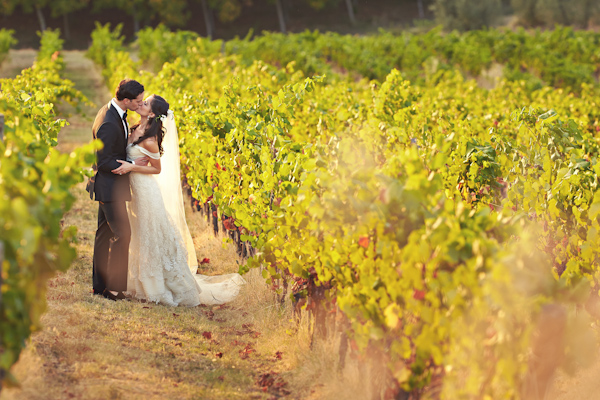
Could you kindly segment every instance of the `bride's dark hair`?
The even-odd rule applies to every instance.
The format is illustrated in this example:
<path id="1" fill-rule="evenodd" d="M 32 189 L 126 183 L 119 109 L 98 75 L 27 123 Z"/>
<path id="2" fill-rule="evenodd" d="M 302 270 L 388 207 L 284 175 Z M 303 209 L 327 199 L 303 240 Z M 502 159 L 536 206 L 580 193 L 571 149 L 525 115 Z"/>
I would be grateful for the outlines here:
<path id="1" fill-rule="evenodd" d="M 138 144 L 147 139 L 152 137 L 156 138 L 158 145 L 160 154 L 163 154 L 162 142 L 164 137 L 164 128 L 160 116 L 166 116 L 169 109 L 169 104 L 165 99 L 158 95 L 154 95 L 150 105 L 152 111 L 155 115 L 155 117 L 149 118 L 144 134 L 136 140 L 133 144 Z M 138 124 L 130 128 L 133 130 L 140 124 Z"/>

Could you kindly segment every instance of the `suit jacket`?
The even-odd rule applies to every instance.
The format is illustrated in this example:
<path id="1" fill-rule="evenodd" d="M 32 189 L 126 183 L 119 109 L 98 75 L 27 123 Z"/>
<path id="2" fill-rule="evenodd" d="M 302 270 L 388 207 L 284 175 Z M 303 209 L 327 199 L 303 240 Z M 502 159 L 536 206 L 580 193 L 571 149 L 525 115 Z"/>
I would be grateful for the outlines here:
<path id="1" fill-rule="evenodd" d="M 100 139 L 104 145 L 102 149 L 96 152 L 96 163 L 93 168 L 96 173 L 94 177 L 89 181 L 86 189 L 90 194 L 90 198 L 95 200 L 104 202 L 119 201 L 131 201 L 131 195 L 128 174 L 118 175 L 110 172 L 122 165 L 116 160 L 126 160 L 126 147 L 127 143 L 124 126 L 117 110 L 109 103 L 99 110 L 95 119 L 92 130 L 94 139 Z"/>

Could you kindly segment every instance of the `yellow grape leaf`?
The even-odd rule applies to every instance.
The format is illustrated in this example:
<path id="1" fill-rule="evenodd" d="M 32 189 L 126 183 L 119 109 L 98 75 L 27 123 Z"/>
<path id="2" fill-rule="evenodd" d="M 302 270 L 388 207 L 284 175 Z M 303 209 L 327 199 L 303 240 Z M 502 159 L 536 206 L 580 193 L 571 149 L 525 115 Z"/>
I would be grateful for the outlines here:
<path id="1" fill-rule="evenodd" d="M 400 321 L 398 316 L 401 312 L 401 311 L 399 307 L 396 303 L 393 303 L 386 307 L 384 311 L 385 321 L 387 326 L 391 329 L 395 329 L 398 325 Z"/>

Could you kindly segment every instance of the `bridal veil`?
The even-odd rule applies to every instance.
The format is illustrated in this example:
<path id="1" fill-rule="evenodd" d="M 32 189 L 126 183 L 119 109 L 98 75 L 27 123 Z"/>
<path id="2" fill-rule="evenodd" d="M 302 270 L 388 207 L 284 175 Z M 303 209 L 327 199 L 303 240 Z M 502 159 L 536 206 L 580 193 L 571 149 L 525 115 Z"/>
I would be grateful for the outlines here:
<path id="1" fill-rule="evenodd" d="M 197 275 L 198 263 L 194 244 L 186 222 L 181 183 L 179 142 L 177 128 L 173 112 L 170 109 L 163 123 L 165 133 L 162 144 L 164 151 L 161 161 L 161 172 L 156 176 L 165 207 L 185 243 L 188 254 L 188 265 L 201 290 L 200 299 L 202 304 L 220 304 L 231 301 L 238 295 L 240 287 L 246 281 L 237 273 L 214 276 Z"/>

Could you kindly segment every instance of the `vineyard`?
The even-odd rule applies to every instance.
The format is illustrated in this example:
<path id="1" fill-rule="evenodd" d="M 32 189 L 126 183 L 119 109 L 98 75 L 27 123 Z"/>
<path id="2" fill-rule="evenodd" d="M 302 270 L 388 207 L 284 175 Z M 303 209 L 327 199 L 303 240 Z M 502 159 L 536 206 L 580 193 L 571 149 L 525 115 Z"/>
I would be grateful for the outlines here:
<path id="1" fill-rule="evenodd" d="M 45 309 L 45 287 L 47 279 L 68 268 L 76 256 L 72 241 L 76 233 L 76 227 L 61 229 L 61 220 L 64 213 L 70 209 L 74 198 L 70 191 L 73 186 L 84 179 L 81 168 L 93 161 L 93 144 L 83 147 L 71 154 L 62 154 L 55 150 L 58 134 L 67 121 L 56 118 L 55 105 L 60 101 L 76 104 L 86 101 L 85 97 L 73 88 L 73 83 L 60 77 L 62 61 L 59 55 L 62 44 L 58 31 L 48 31 L 41 37 L 41 48 L 35 64 L 15 78 L 0 80 L 0 111 L 4 116 L 4 136 L 0 144 L 1 164 L 0 187 L 0 226 L 0 238 L 3 249 L 0 302 L 0 377 L 10 383 L 13 379 L 9 372 L 10 367 L 18 360 L 20 352 L 31 332 L 40 329 L 40 318 Z M 0 31 L 1 48 L 0 59 L 7 53 L 12 41 L 10 32 Z"/>
<path id="2" fill-rule="evenodd" d="M 600 194 L 598 190 L 600 113 L 600 34 L 563 28 L 541 32 L 488 30 L 445 34 L 438 30 L 419 35 L 382 33 L 360 38 L 329 33 L 270 34 L 225 42 L 205 40 L 190 32 L 171 32 L 162 27 L 141 30 L 132 52 L 123 43 L 119 28 L 97 25 L 87 55 L 100 67 L 108 89 L 125 77 L 140 80 L 149 92 L 163 95 L 174 109 L 179 129 L 184 183 L 193 207 L 208 217 L 215 231 L 224 230 L 243 258 L 240 273 L 258 268 L 281 304 L 291 303 L 296 312 L 312 316 L 312 342 L 338 336 L 339 367 L 341 371 L 348 354 L 363 361 L 373 398 L 415 399 L 420 398 L 543 398 L 550 382 L 536 362 L 573 371 L 592 362 L 597 348 L 597 322 L 600 317 Z M 91 144 L 70 157 L 53 151 L 57 132 L 64 123 L 56 119 L 52 105 L 58 101 L 86 101 L 61 77 L 60 39 L 51 32 L 44 36 L 38 62 L 11 82 L 0 81 L 6 126 L 0 185 L 7 209 L 0 233 L 7 254 L 3 267 L 1 369 L 8 371 L 44 308 L 32 299 L 44 298 L 44 292 L 35 290 L 51 271 L 68 267 L 74 255 L 68 243 L 73 230 L 60 230 L 60 217 L 70 206 L 69 188 L 82 179 L 77 168 L 89 162 Z M 551 331 L 554 354 L 540 344 Z M 31 180 L 31 188 L 16 184 L 16 175 Z M 33 315 L 22 327 L 22 314 Z"/>

